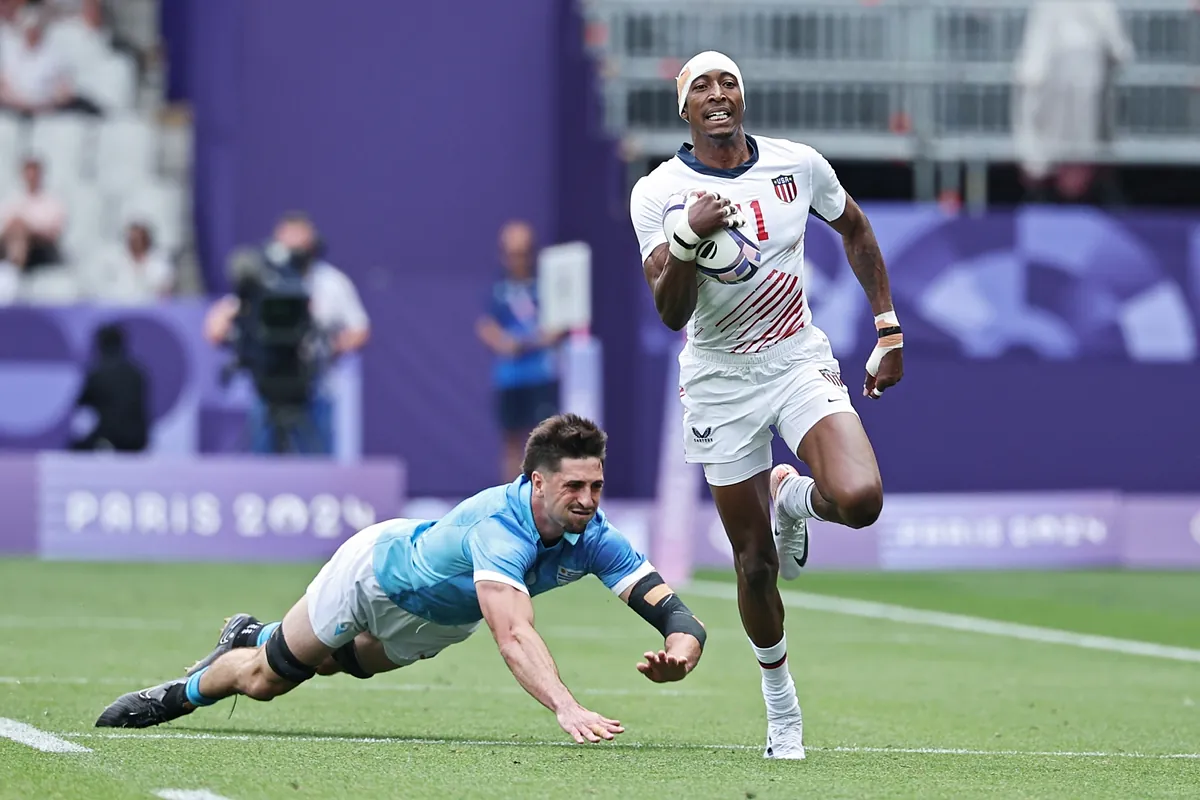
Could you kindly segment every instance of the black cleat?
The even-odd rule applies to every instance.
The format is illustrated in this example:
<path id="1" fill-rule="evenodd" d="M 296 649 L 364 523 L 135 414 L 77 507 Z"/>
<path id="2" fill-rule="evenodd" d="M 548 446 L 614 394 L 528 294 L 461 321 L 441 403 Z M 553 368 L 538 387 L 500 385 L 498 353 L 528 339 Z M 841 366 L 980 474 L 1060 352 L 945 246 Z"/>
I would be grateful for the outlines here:
<path id="1" fill-rule="evenodd" d="M 258 620 L 250 614 L 240 613 L 226 619 L 216 646 L 210 654 L 198 661 L 185 671 L 185 675 L 189 676 L 210 665 L 218 658 L 238 646 L 235 640 L 248 627 L 253 625 L 262 627 Z"/>
<path id="2" fill-rule="evenodd" d="M 145 728 L 168 722 L 191 713 L 196 708 L 186 702 L 185 679 L 176 679 L 156 686 L 123 695 L 107 707 L 95 723 L 95 727 L 134 728 Z"/>

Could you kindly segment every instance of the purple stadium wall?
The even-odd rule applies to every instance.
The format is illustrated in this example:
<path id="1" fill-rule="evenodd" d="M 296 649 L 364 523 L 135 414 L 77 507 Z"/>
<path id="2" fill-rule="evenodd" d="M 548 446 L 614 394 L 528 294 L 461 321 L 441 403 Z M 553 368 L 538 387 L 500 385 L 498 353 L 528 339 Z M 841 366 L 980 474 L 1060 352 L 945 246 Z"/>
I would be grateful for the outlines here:
<path id="1" fill-rule="evenodd" d="M 172 90 L 194 100 L 197 117 L 197 215 L 208 274 L 220 285 L 220 262 L 233 244 L 263 237 L 279 211 L 303 206 L 317 217 L 329 241 L 331 258 L 356 278 L 376 327 L 365 361 L 365 450 L 407 459 L 414 495 L 457 496 L 494 481 L 496 460 L 486 355 L 470 328 L 488 283 L 496 274 L 494 233 L 504 219 L 519 214 L 534 220 L 546 242 L 583 238 L 594 249 L 599 334 L 606 347 L 606 421 L 614 439 L 610 483 L 614 496 L 643 497 L 653 493 L 668 336 L 651 314 L 626 213 L 620 164 L 601 135 L 592 70 L 582 52 L 580 23 L 568 1 L 523 0 L 477 7 L 469 30 L 459 24 L 457 5 L 364 0 L 350 13 L 333 14 L 322 0 L 294 0 L 282 7 L 229 0 L 179 0 L 163 10 L 177 64 Z M 1195 491 L 1200 488 L 1196 309 L 1200 306 L 1200 226 L 1197 217 L 1111 216 L 1089 211 L 1032 210 L 1016 214 L 947 218 L 935 209 L 869 208 L 894 274 L 898 308 L 908 337 L 906 382 L 881 403 L 859 405 L 879 453 L 888 491 L 1051 490 Z M 867 310 L 827 229 L 814 220 L 806 245 L 815 270 L 814 310 L 835 343 L 848 383 L 855 384 L 866 356 Z"/>

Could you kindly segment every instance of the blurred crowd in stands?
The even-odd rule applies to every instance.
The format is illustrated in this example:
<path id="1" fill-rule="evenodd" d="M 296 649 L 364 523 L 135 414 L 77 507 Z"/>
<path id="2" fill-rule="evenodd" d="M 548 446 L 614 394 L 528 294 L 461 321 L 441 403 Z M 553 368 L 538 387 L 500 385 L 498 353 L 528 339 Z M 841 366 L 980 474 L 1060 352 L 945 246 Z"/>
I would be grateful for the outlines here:
<path id="1" fill-rule="evenodd" d="M 190 264 L 190 227 L 187 223 L 189 169 L 187 151 L 190 132 L 166 114 L 161 91 L 162 60 L 157 21 L 158 3 L 139 0 L 0 0 L 0 304 L 66 304 L 83 301 L 131 305 L 153 302 L 196 284 L 194 268 L 181 282 L 180 262 Z"/>

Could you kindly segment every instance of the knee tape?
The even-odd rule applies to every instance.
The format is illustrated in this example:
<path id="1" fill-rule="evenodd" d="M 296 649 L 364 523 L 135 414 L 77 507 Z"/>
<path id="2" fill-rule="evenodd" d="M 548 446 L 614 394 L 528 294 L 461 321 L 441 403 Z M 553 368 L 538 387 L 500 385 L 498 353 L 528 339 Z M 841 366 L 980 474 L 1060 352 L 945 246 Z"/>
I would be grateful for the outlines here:
<path id="1" fill-rule="evenodd" d="M 363 668 L 357 656 L 354 640 L 352 640 L 333 652 L 332 657 L 341 667 L 344 672 L 356 678 L 366 679 L 373 676 Z"/>
<path id="2" fill-rule="evenodd" d="M 283 635 L 283 628 L 280 624 L 269 637 L 265 647 L 265 652 L 268 664 L 275 673 L 285 680 L 298 684 L 314 677 L 316 669 L 304 664 L 296 658 L 287 645 Z"/>

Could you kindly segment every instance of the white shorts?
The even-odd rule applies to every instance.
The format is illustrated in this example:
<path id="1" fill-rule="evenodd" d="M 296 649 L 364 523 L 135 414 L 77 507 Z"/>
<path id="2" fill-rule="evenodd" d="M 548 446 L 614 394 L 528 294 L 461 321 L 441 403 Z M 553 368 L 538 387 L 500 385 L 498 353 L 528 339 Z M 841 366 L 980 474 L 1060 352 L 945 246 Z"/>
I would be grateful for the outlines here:
<path id="1" fill-rule="evenodd" d="M 772 467 L 772 424 L 794 453 L 807 432 L 822 418 L 838 412 L 856 413 L 825 333 L 812 327 L 764 353 L 742 355 L 685 347 L 679 356 L 681 401 L 683 405 L 684 446 L 686 462 L 703 464 L 708 484 L 720 486 L 736 484 Z"/>
<path id="2" fill-rule="evenodd" d="M 373 566 L 373 551 L 382 527 L 395 525 L 396 519 L 367 527 L 344 542 L 311 582 L 306 592 L 310 625 L 319 640 L 335 649 L 354 639 L 359 632 L 368 631 L 380 641 L 389 660 L 399 666 L 406 666 L 418 660 L 431 658 L 448 646 L 465 640 L 479 627 L 479 622 L 452 626 L 438 625 L 401 609 L 384 593 L 377 580 Z"/>

